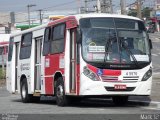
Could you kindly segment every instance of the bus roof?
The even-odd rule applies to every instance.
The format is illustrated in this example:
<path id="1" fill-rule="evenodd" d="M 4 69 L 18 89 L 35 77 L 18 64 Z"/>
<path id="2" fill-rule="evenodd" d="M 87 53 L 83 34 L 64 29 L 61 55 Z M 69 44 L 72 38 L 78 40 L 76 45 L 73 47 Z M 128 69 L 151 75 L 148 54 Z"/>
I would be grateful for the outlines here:
<path id="1" fill-rule="evenodd" d="M 125 15 L 114 14 L 102 13 L 91 13 L 87 14 L 80 14 L 74 15 L 78 20 L 82 18 L 89 18 L 102 17 L 110 17 L 119 18 L 123 18 L 137 20 L 143 21 L 142 20 L 136 17 Z"/>
<path id="2" fill-rule="evenodd" d="M 125 15 L 112 14 L 102 13 L 90 13 L 88 14 L 82 14 L 72 15 L 64 17 L 65 18 L 58 19 L 49 23 L 34 27 L 26 30 L 15 33 L 11 35 L 11 37 L 16 36 L 27 33 L 29 32 L 38 30 L 46 27 L 50 25 L 52 25 L 52 23 L 59 23 L 59 22 L 64 20 L 64 21 L 70 18 L 74 18 L 73 17 L 77 20 L 78 24 L 79 22 L 78 23 L 79 19 L 84 18 L 88 18 L 103 17 L 110 17 L 119 18 L 123 18 L 135 20 L 139 20 L 142 21 L 142 20 L 136 17 L 129 16 Z"/>
<path id="3" fill-rule="evenodd" d="M 11 34 L 11 37 L 17 36 L 23 34 L 33 31 L 34 31 L 44 28 L 48 25 L 48 23 L 46 24 L 40 25 L 32 28 L 21 31 Z"/>

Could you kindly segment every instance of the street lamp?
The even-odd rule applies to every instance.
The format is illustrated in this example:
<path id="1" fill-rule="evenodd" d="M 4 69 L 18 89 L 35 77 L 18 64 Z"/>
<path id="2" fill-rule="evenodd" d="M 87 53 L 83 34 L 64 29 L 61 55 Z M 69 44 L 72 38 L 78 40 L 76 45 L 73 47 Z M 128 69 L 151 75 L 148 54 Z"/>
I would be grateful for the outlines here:
<path id="1" fill-rule="evenodd" d="M 37 5 L 34 4 L 29 4 L 28 6 L 27 4 L 28 12 L 28 17 L 29 27 L 30 29 L 30 7 L 33 7 Z"/>

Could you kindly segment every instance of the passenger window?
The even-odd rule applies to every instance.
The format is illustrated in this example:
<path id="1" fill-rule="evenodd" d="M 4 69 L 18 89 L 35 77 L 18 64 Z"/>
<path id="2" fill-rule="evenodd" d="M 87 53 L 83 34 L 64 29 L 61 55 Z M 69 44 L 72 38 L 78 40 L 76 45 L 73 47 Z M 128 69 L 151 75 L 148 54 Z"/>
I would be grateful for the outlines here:
<path id="1" fill-rule="evenodd" d="M 50 53 L 50 47 L 51 33 L 51 28 L 49 27 L 50 28 L 46 28 L 44 36 L 44 40 L 43 49 L 43 55 L 46 55 Z"/>
<path id="2" fill-rule="evenodd" d="M 31 52 L 32 38 L 32 33 L 29 33 L 22 35 L 21 42 L 20 56 L 20 59 L 25 59 L 30 58 Z"/>
<path id="3" fill-rule="evenodd" d="M 11 38 L 10 37 L 9 48 L 8 57 L 8 61 L 11 61 L 12 59 L 13 47 L 13 40 L 15 39 Z"/>
<path id="4" fill-rule="evenodd" d="M 64 46 L 65 32 L 65 24 L 62 24 L 55 26 L 52 31 L 53 35 L 52 33 L 53 37 L 52 35 L 51 48 L 51 52 L 52 54 L 57 53 L 65 52 L 64 51 Z"/>

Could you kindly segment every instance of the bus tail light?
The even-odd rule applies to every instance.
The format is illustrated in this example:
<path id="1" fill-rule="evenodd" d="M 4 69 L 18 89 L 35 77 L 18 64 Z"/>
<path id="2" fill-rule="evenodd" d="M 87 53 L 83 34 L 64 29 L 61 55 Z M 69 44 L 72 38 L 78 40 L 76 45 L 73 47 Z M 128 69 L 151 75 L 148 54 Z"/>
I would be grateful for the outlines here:
<path id="1" fill-rule="evenodd" d="M 91 80 L 95 81 L 99 81 L 99 79 L 97 75 L 90 70 L 85 66 L 83 69 L 83 71 L 84 75 L 91 79 Z"/>
<path id="2" fill-rule="evenodd" d="M 145 81 L 149 79 L 152 75 L 152 69 L 150 68 L 144 75 L 142 79 L 142 81 Z"/>

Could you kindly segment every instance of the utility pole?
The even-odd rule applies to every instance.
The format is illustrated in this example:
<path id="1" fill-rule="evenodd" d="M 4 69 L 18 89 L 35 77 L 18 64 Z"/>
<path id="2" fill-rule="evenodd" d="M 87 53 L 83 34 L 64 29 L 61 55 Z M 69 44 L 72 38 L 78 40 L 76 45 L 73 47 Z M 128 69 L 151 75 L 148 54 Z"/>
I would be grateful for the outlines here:
<path id="1" fill-rule="evenodd" d="M 104 13 L 113 13 L 112 2 L 112 0 L 101 0 L 101 12 Z"/>
<path id="2" fill-rule="evenodd" d="M 39 11 L 40 23 L 41 25 L 42 23 L 42 9 L 39 9 L 41 10 L 37 10 Z"/>
<path id="3" fill-rule="evenodd" d="M 113 7 L 112 0 L 110 0 L 110 11 L 111 9 L 110 13 L 113 13 Z"/>
<path id="4" fill-rule="evenodd" d="M 89 10 L 88 5 L 88 3 L 95 1 L 98 1 L 96 0 L 84 0 L 85 4 L 85 5 L 84 9 L 85 13 L 92 12 L 94 11 Z"/>
<path id="5" fill-rule="evenodd" d="M 101 13 L 101 4 L 100 0 L 97 0 L 97 13 Z"/>
<path id="6" fill-rule="evenodd" d="M 15 13 L 14 12 L 10 12 L 10 20 L 12 24 L 15 24 Z"/>
<path id="7" fill-rule="evenodd" d="M 84 3 L 85 1 L 85 13 L 89 12 L 88 11 L 88 9 L 87 2 L 89 1 L 85 0 Z"/>
<path id="8" fill-rule="evenodd" d="M 121 0 L 120 2 L 121 10 L 121 14 L 127 15 L 126 14 L 126 5 L 125 0 Z"/>
<path id="9" fill-rule="evenodd" d="M 142 0 L 137 0 L 137 17 L 141 19 L 142 19 L 142 15 L 141 10 Z"/>
<path id="10" fill-rule="evenodd" d="M 28 17 L 29 27 L 30 29 L 30 7 L 32 7 L 37 6 L 33 4 L 29 4 L 28 6 L 27 4 L 28 12 Z"/>

